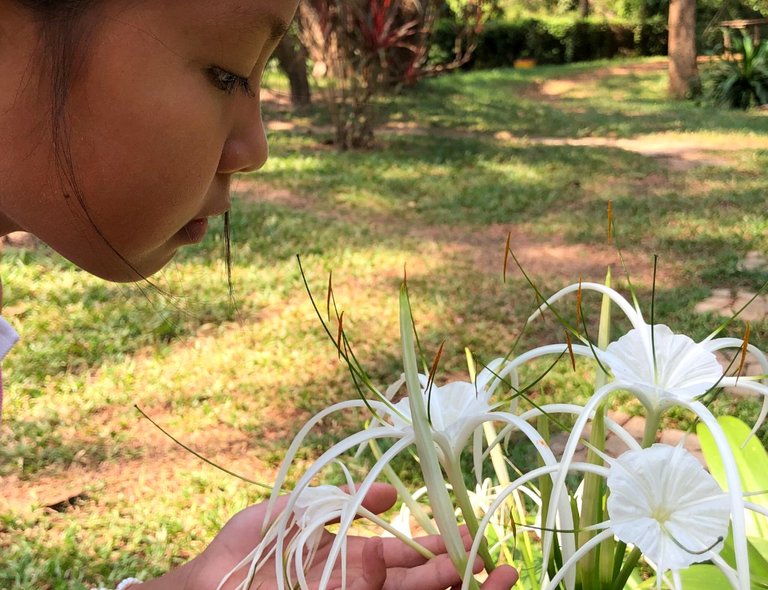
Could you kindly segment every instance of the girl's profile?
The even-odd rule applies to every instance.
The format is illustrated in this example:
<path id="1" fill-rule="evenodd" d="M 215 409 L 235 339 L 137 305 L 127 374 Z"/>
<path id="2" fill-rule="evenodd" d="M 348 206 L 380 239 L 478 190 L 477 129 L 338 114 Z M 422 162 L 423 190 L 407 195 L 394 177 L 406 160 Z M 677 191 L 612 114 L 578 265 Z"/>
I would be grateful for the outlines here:
<path id="1" fill-rule="evenodd" d="M 268 147 L 260 110 L 260 80 L 266 63 L 294 16 L 295 0 L 0 0 L 0 236 L 15 231 L 28 231 L 85 271 L 109 281 L 143 281 L 167 264 L 179 249 L 202 240 L 211 217 L 229 214 L 229 187 L 234 174 L 258 170 L 267 161 Z M 438 537 L 425 541 L 439 556 L 427 562 L 394 539 L 368 539 L 351 537 L 347 568 L 351 589 L 364 590 L 377 588 L 435 590 L 452 586 L 459 580 Z M 119 588 L 215 590 L 224 576 L 256 544 L 266 510 L 259 504 L 236 514 L 202 554 L 160 578 L 141 582 L 131 578 L 120 583 Z M 394 491 L 382 485 L 369 494 L 365 505 L 373 512 L 385 511 L 395 500 Z M 497 568 L 484 585 L 485 590 L 508 589 L 518 577 L 512 568 Z M 5 323 L 0 330 L 0 354 L 15 339 Z M 273 588 L 275 579 L 255 579 L 252 588 Z M 232 579 L 225 588 L 234 588 L 240 580 Z"/>

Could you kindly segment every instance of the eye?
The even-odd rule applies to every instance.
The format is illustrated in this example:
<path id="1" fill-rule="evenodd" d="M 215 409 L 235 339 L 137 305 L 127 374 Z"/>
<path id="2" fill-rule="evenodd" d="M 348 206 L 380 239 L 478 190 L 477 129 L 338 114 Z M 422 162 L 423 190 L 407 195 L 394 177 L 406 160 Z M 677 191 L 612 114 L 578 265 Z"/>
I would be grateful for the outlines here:
<path id="1" fill-rule="evenodd" d="M 228 94 L 232 94 L 236 91 L 240 90 L 248 96 L 251 97 L 255 96 L 248 78 L 238 75 L 223 69 L 216 66 L 211 66 L 208 70 L 209 76 L 214 86 Z"/>

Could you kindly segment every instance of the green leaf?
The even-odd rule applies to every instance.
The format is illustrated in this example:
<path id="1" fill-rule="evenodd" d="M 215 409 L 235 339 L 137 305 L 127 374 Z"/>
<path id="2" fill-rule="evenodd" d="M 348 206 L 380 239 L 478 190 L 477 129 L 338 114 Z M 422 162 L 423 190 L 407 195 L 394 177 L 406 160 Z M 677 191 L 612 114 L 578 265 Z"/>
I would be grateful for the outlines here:
<path id="1" fill-rule="evenodd" d="M 408 393 L 416 445 L 420 461 L 421 468 L 434 518 L 445 542 L 447 552 L 458 571 L 464 572 L 467 557 L 455 517 L 455 510 L 447 490 L 438 458 L 427 414 L 427 409 L 423 401 L 418 373 L 414 327 L 407 287 L 403 283 L 400 294 L 400 324 L 404 371 Z"/>
<path id="2" fill-rule="evenodd" d="M 705 564 L 693 566 L 679 572 L 682 581 L 682 585 L 685 590 L 711 590 L 715 588 L 730 588 L 730 584 L 726 576 L 714 565 Z"/>
<path id="3" fill-rule="evenodd" d="M 743 421 L 731 416 L 723 416 L 718 419 L 733 452 L 743 488 L 744 493 L 768 491 L 768 454 L 757 438 L 753 437 L 744 445 L 750 434 L 750 429 Z M 704 456 L 711 473 L 721 487 L 726 488 L 726 479 L 720 452 L 710 432 L 706 426 L 699 424 L 697 430 Z M 746 514 L 747 536 L 768 540 L 768 522 L 765 517 L 750 512 Z M 768 493 L 749 497 L 748 501 L 768 507 Z"/>
<path id="4" fill-rule="evenodd" d="M 758 549 L 758 546 L 762 545 L 763 540 L 753 538 L 749 538 L 747 548 L 750 571 L 751 588 L 755 589 L 768 588 L 768 562 L 766 559 L 766 553 L 760 553 L 766 548 Z M 723 548 L 720 555 L 731 567 L 735 567 L 735 555 L 733 545 L 733 539 L 731 530 L 725 540 Z"/>

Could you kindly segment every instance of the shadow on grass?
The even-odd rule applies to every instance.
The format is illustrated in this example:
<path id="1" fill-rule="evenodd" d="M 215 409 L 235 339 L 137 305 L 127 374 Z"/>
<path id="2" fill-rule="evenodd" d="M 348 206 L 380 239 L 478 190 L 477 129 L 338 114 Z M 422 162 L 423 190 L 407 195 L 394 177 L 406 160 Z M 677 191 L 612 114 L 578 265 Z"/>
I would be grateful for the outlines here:
<path id="1" fill-rule="evenodd" d="M 276 145 L 274 160 L 262 178 L 321 201 L 321 208 L 348 207 L 352 212 L 371 210 L 397 214 L 416 223 L 440 224 L 451 223 L 479 224 L 533 221 L 548 213 L 553 206 L 559 209 L 577 206 L 590 198 L 583 183 L 606 184 L 612 178 L 624 175 L 630 179 L 659 170 L 659 164 L 650 159 L 618 149 L 565 146 L 511 146 L 490 138 L 448 138 L 417 136 L 392 138 L 382 150 L 375 153 L 356 153 L 330 154 L 314 150 L 300 139 Z"/>
<path id="2" fill-rule="evenodd" d="M 531 71 L 499 70 L 462 73 L 427 81 L 406 93 L 389 101 L 385 110 L 388 117 L 415 122 L 421 125 L 489 131 L 504 130 L 519 136 L 581 137 L 585 135 L 630 136 L 672 131 L 741 132 L 768 132 L 768 118 L 752 113 L 728 111 L 690 102 L 671 101 L 666 99 L 666 71 L 660 71 L 599 76 L 599 65 L 581 67 L 544 67 Z M 566 92 L 561 96 L 537 96 L 531 83 L 562 79 L 569 80 L 575 75 L 584 79 L 574 84 L 580 90 L 577 97 Z M 591 71 L 597 74 L 593 80 L 588 77 Z"/>

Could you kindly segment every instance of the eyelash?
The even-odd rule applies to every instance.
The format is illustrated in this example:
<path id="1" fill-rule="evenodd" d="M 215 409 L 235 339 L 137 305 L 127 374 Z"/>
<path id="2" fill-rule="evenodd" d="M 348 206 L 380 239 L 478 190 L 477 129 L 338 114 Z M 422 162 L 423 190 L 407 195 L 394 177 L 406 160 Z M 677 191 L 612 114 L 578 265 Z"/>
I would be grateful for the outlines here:
<path id="1" fill-rule="evenodd" d="M 229 94 L 233 94 L 236 91 L 242 91 L 246 96 L 251 97 L 255 96 L 249 79 L 238 75 L 213 65 L 209 70 L 212 83 L 219 89 Z"/>

